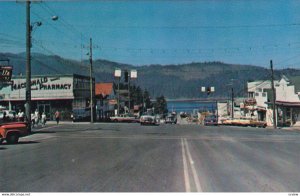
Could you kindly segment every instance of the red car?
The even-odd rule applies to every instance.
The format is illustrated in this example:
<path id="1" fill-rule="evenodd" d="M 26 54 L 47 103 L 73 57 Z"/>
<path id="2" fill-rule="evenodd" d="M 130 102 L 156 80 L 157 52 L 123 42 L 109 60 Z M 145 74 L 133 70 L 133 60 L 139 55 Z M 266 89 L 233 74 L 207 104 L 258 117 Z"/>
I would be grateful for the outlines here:
<path id="1" fill-rule="evenodd" d="M 14 144 L 18 143 L 19 138 L 25 136 L 29 134 L 27 123 L 23 122 L 11 122 L 9 123 L 4 123 L 0 124 L 0 145 L 5 139 L 8 144 Z"/>

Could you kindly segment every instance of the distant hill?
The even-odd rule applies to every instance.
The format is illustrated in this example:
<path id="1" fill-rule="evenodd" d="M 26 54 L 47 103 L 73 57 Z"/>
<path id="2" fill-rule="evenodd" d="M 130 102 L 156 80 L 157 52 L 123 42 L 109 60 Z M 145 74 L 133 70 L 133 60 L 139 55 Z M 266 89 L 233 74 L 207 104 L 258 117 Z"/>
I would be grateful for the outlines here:
<path id="1" fill-rule="evenodd" d="M 247 81 L 260 80 L 265 80 L 270 78 L 270 70 L 265 68 L 251 65 L 240 65 L 228 64 L 220 62 L 212 62 L 194 63 L 174 65 L 158 65 L 136 66 L 103 60 L 93 60 L 94 75 L 97 82 L 109 82 L 114 81 L 113 75 L 115 68 L 128 69 L 128 70 L 135 69 L 138 71 L 138 79 L 132 83 L 139 85 L 143 88 L 147 89 L 153 97 L 163 95 L 168 98 L 172 99 L 179 98 L 195 98 L 206 97 L 206 94 L 200 92 L 201 86 L 215 86 L 216 92 L 209 96 L 220 97 L 229 97 L 232 83 L 236 95 L 241 96 L 245 95 L 246 91 L 246 85 Z M 52 56 L 36 53 L 32 55 L 32 75 L 45 74 L 74 74 L 89 75 L 89 61 L 81 62 L 63 58 L 59 56 Z M 13 72 L 14 75 L 25 74 L 25 67 L 26 63 L 25 54 L 0 53 L 0 58 L 9 58 L 11 63 L 14 67 Z M 288 69 L 275 71 L 275 77 L 279 78 L 282 73 L 288 76 L 296 76 L 300 75 L 300 70 Z"/>

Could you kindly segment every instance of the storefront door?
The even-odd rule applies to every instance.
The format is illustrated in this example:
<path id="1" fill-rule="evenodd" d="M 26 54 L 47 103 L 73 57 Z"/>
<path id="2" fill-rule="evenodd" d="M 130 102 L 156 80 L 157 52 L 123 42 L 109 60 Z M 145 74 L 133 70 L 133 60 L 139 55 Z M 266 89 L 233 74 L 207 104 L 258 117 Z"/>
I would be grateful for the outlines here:
<path id="1" fill-rule="evenodd" d="M 50 111 L 51 107 L 50 109 L 50 104 L 38 104 L 38 110 L 41 115 L 44 111 L 48 119 L 49 117 L 50 119 L 50 114 L 51 116 Z"/>

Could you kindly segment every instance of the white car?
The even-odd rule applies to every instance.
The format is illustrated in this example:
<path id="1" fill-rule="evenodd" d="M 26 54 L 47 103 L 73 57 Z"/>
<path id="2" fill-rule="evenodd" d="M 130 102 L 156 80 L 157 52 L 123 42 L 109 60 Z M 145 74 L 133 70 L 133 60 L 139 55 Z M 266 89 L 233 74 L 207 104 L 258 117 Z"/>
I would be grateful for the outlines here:
<path id="1" fill-rule="evenodd" d="M 122 114 L 119 116 L 110 117 L 110 120 L 113 122 L 130 122 L 128 123 L 133 122 L 139 122 L 139 121 L 134 115 L 126 114 Z"/>
<path id="2" fill-rule="evenodd" d="M 151 115 L 142 115 L 140 119 L 140 124 L 143 125 L 149 124 L 154 125 L 158 125 L 158 121 L 156 117 Z"/>

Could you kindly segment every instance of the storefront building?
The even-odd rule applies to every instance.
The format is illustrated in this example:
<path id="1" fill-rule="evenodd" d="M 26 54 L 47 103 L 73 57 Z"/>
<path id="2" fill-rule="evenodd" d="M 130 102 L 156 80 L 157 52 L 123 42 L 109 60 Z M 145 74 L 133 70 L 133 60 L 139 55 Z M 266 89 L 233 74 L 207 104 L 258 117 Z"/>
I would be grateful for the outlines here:
<path id="1" fill-rule="evenodd" d="M 111 116 L 114 116 L 115 109 L 117 108 L 117 101 L 116 97 L 113 83 L 96 83 L 95 91 L 96 107 L 96 112 L 97 116 L 96 120 L 99 121 L 109 121 Z"/>
<path id="2" fill-rule="evenodd" d="M 62 120 L 70 120 L 72 112 L 79 110 L 83 112 L 90 111 L 90 77 L 73 74 L 71 75 L 44 75 L 32 76 L 31 83 L 31 94 L 32 104 L 31 108 L 33 113 L 37 109 L 40 113 L 45 112 L 48 119 L 53 119 L 53 116 L 56 111 L 60 111 Z M 20 110 L 25 111 L 25 100 L 26 80 L 24 76 L 17 76 L 12 78 L 12 84 L 1 89 L 0 92 L 0 105 L 6 106 L 8 109 L 18 111 Z M 93 91 L 94 89 L 94 78 L 93 80 Z"/>

